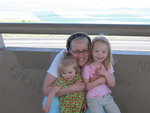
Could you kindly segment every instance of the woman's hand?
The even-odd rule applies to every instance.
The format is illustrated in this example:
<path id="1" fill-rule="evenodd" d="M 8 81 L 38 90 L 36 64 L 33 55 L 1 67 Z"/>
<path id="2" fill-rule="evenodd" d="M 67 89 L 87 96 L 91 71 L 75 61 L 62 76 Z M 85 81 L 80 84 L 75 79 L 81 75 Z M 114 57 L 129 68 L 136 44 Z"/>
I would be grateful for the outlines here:
<path id="1" fill-rule="evenodd" d="M 94 73 L 92 76 L 92 78 L 91 76 L 89 81 L 92 82 L 99 78 L 101 75 L 97 73 Z"/>
<path id="2" fill-rule="evenodd" d="M 71 84 L 71 88 L 75 91 L 83 91 L 85 88 L 85 83 L 81 80 L 77 80 L 72 86 Z"/>

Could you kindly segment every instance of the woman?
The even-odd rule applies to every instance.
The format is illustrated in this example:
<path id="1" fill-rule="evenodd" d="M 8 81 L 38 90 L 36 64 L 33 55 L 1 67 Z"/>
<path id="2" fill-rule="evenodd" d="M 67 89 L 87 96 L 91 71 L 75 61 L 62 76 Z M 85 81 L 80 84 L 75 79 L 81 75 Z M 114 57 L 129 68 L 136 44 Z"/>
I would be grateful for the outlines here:
<path id="1" fill-rule="evenodd" d="M 43 104 L 45 104 L 48 95 L 50 90 L 51 90 L 52 86 L 56 79 L 59 75 L 58 71 L 58 64 L 62 57 L 63 57 L 63 53 L 67 51 L 71 53 L 77 60 L 78 67 L 79 65 L 82 71 L 82 68 L 86 63 L 88 59 L 88 57 L 89 47 L 91 43 L 91 39 L 90 38 L 86 33 L 78 32 L 77 33 L 73 33 L 68 39 L 66 45 L 67 50 L 65 49 L 61 51 L 61 52 L 57 54 L 49 69 L 48 68 L 47 73 L 43 86 L 43 92 L 45 96 L 44 101 L 43 99 Z M 63 88 L 55 95 L 59 96 L 67 94 L 72 92 L 79 91 L 83 91 L 85 88 L 84 82 L 78 81 L 76 83 L 72 85 L 67 88 Z M 48 112 L 51 113 L 60 113 L 59 102 L 58 97 L 55 97 L 53 100 L 52 104 L 50 109 L 53 109 L 52 112 Z M 99 81 L 101 82 L 96 84 L 99 84 L 103 83 L 106 81 L 104 80 L 103 81 Z"/>

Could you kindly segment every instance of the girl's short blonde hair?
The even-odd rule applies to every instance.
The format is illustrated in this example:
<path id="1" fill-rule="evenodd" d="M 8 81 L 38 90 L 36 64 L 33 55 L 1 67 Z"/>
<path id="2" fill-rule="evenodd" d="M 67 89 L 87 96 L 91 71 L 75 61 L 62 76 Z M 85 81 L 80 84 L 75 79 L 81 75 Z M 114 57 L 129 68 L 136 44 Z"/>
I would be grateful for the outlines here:
<path id="1" fill-rule="evenodd" d="M 77 75 L 78 74 L 80 73 L 80 69 L 78 65 L 77 66 L 77 61 L 75 57 L 70 54 L 72 53 L 67 52 L 65 54 L 64 52 L 64 57 L 62 59 L 59 63 L 58 66 L 58 71 L 60 75 L 62 71 L 63 73 L 64 69 L 65 69 L 70 66 L 73 66 L 76 71 Z"/>

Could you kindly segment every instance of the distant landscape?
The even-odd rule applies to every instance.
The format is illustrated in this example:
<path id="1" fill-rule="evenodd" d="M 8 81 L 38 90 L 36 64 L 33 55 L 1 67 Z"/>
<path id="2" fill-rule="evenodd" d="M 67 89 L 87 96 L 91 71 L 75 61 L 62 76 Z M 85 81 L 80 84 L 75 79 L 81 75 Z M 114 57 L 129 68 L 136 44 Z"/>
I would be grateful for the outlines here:
<path id="1" fill-rule="evenodd" d="M 76 23 L 83 23 L 102 24 L 150 24 L 150 8 L 142 9 L 134 9 L 126 8 L 120 9 L 122 8 L 105 9 L 100 10 L 92 9 L 69 9 L 71 10 L 63 9 L 64 10 L 56 9 L 28 9 L 21 7 L 6 7 L 2 6 L 4 7 L 0 7 L 0 22 L 14 22 L 33 23 Z"/>
<path id="2" fill-rule="evenodd" d="M 104 23 L 105 24 L 114 24 L 112 23 L 119 24 L 150 24 L 150 13 L 147 9 L 147 12 L 143 10 L 143 13 L 142 11 L 134 13 L 131 11 L 133 13 L 130 13 L 130 9 L 114 9 L 110 11 L 112 12 L 108 11 L 110 10 L 98 11 L 94 11 L 96 10 L 90 11 L 83 11 L 78 10 L 74 11 L 73 10 L 68 11 L 66 10 L 53 12 L 51 10 L 43 11 L 33 11 L 33 14 L 37 16 L 40 20 L 47 22 L 58 23 L 87 23 L 100 24 Z M 78 13 L 79 11 L 79 15 Z M 121 11 L 118 11 L 119 10 Z"/>

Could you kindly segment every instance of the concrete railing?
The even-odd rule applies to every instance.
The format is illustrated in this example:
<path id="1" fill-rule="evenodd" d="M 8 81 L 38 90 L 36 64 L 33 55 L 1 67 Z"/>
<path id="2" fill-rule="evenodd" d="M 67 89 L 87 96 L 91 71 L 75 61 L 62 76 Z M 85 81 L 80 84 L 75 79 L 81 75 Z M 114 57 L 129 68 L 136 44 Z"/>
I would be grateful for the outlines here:
<path id="1" fill-rule="evenodd" d="M 0 111 L 3 113 L 42 113 L 41 108 L 41 103 L 43 98 L 42 91 L 42 86 L 46 73 L 46 71 L 55 56 L 61 49 L 49 49 L 49 51 L 44 51 L 44 49 L 40 49 L 40 51 L 30 51 L 30 48 L 26 49 L 26 51 L 21 51 L 16 48 L 7 50 L 4 45 L 2 38 L 0 35 L 0 47 L 6 49 L 0 49 L 0 73 L 1 71 L 0 78 Z M 149 84 L 150 76 L 149 77 L 150 69 L 150 52 L 143 52 L 113 51 L 113 55 L 115 63 L 114 67 L 115 71 L 116 82 L 116 87 L 112 89 L 113 95 L 115 100 L 123 113 L 141 113 L 149 111 L 150 99 L 150 82 Z M 21 33 L 28 34 L 32 33 L 39 34 L 68 34 L 79 31 L 86 32 L 89 34 L 98 34 L 103 33 L 109 35 L 132 36 L 150 36 L 150 25 L 108 25 L 74 24 L 16 24 L 7 24 L 0 24 L 0 33 Z"/>
<path id="2" fill-rule="evenodd" d="M 75 32 L 85 32 L 91 35 L 96 34 L 96 35 L 99 34 L 103 33 L 109 35 L 129 36 L 150 36 L 150 25 L 136 25 L 118 24 L 56 24 L 44 23 L 40 24 L 36 23 L 32 24 L 34 23 L 0 23 L 0 33 L 16 33 L 33 34 L 69 34 Z"/>

